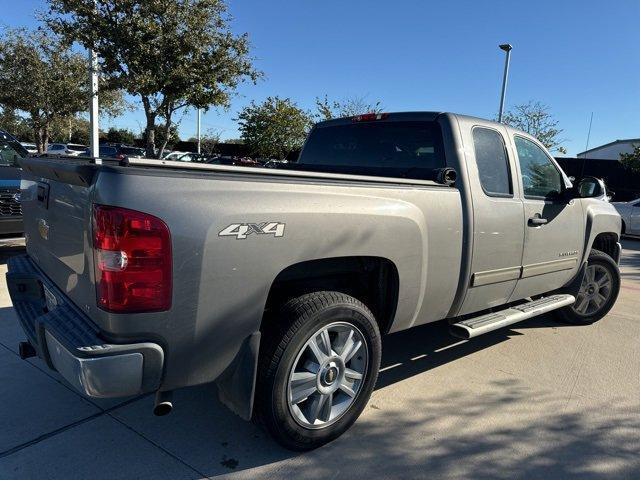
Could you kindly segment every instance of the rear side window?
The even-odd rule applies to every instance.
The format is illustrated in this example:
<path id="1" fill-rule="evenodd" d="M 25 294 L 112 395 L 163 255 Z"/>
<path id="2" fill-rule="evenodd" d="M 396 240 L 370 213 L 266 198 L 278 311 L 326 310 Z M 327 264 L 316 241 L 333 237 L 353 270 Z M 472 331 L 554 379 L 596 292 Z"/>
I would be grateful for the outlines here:
<path id="1" fill-rule="evenodd" d="M 368 122 L 316 127 L 312 132 L 300 156 L 298 163 L 288 167 L 290 168 L 326 172 L 422 179 L 434 179 L 437 175 L 436 170 L 446 166 L 441 130 L 437 122 L 423 121 L 391 121 L 389 122 Z"/>
<path id="2" fill-rule="evenodd" d="M 484 191 L 491 196 L 511 196 L 513 192 L 511 182 L 509 165 L 504 142 L 502 137 L 499 132 L 487 128 L 475 127 L 472 132 L 474 144 L 475 155 L 481 184 Z"/>

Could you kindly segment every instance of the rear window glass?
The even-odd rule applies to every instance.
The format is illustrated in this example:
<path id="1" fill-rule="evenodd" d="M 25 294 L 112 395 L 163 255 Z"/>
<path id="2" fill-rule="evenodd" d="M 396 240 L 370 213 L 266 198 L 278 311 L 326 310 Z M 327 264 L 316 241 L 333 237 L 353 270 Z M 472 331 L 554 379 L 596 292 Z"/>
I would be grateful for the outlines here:
<path id="1" fill-rule="evenodd" d="M 479 127 L 473 128 L 473 136 L 475 155 L 481 184 L 485 192 L 489 195 L 511 195 L 512 193 L 508 160 L 504 143 L 501 134 L 494 130 Z"/>
<path id="2" fill-rule="evenodd" d="M 437 175 L 435 171 L 446 166 L 443 148 L 442 134 L 439 126 L 436 122 L 404 121 L 393 122 L 365 122 L 322 127 L 316 127 L 312 132 L 299 158 L 296 168 L 315 171 L 421 179 L 434 179 Z"/>

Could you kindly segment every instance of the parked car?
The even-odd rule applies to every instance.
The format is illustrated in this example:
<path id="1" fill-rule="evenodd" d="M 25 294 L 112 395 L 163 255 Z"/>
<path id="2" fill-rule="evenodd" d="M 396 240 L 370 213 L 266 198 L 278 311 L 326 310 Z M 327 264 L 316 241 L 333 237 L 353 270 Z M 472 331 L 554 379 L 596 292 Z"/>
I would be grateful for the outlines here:
<path id="1" fill-rule="evenodd" d="M 104 145 L 99 145 L 99 158 L 116 158 L 118 153 L 118 149 L 112 146 Z M 84 152 L 79 156 L 87 157 L 91 157 L 91 148 L 86 148 Z"/>
<path id="2" fill-rule="evenodd" d="M 34 154 L 38 153 L 37 147 L 34 143 L 20 142 L 21 146 L 23 146 L 28 153 L 30 154 Z"/>
<path id="3" fill-rule="evenodd" d="M 12 241 L 23 236 L 23 224 L 20 191 L 20 184 L 21 172 L 18 164 L 18 160 L 28 156 L 28 152 L 16 139 L 6 132 L 0 130 L 0 244 Z"/>
<path id="4" fill-rule="evenodd" d="M 68 149 L 66 144 L 60 143 L 50 143 L 47 147 L 46 152 L 47 154 L 56 155 L 68 155 L 69 153 L 69 149 Z"/>
<path id="5" fill-rule="evenodd" d="M 66 154 L 70 156 L 79 156 L 84 154 L 88 147 L 85 145 L 68 143 L 66 146 L 67 146 L 67 150 Z"/>
<path id="6" fill-rule="evenodd" d="M 144 149 L 135 147 L 117 144 L 101 144 L 99 147 L 99 156 L 102 158 L 108 158 L 123 159 L 126 157 L 137 157 L 139 158 L 144 157 L 145 151 Z M 91 152 L 89 148 L 86 148 L 82 154 L 82 156 L 91 157 Z"/>
<path id="7" fill-rule="evenodd" d="M 338 437 L 352 425 L 364 409 L 376 382 L 381 358 L 381 336 L 431 322 L 450 321 L 452 334 L 467 339 L 553 310 L 567 322 L 585 325 L 601 319 L 612 307 L 619 293 L 620 216 L 611 204 L 594 199 L 600 195 L 597 179 L 585 178 L 575 187 L 540 142 L 526 133 L 495 122 L 449 113 L 416 112 L 366 115 L 322 122 L 314 126 L 295 166 L 258 169 L 188 162 L 165 164 L 149 158 L 99 164 L 33 157 L 19 160 L 24 170 L 23 190 L 27 254 L 9 259 L 7 280 L 11 297 L 29 342 L 19 346 L 23 358 L 38 354 L 78 390 L 92 397 L 122 397 L 156 391 L 155 414 L 171 411 L 171 391 L 216 380 L 221 401 L 245 419 L 257 418 L 282 445 L 299 451 L 314 448 Z"/>
<path id="8" fill-rule="evenodd" d="M 612 202 L 613 205 L 619 213 L 622 219 L 622 234 L 631 235 L 636 235 L 640 236 L 640 198 L 629 202 Z"/>
<path id="9" fill-rule="evenodd" d="M 173 151 L 163 157 L 164 160 L 174 161 L 178 161 L 183 155 L 189 154 L 189 152 Z"/>

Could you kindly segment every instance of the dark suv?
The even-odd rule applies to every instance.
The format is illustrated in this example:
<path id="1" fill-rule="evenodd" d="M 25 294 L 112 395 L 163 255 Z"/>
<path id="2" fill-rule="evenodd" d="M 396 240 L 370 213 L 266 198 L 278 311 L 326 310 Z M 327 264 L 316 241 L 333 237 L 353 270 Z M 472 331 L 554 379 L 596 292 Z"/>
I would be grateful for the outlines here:
<path id="1" fill-rule="evenodd" d="M 7 240 L 23 236 L 23 229 L 22 210 L 20 202 L 20 185 L 21 171 L 17 161 L 20 158 L 28 156 L 27 150 L 13 137 L 0 129 L 0 244 Z"/>

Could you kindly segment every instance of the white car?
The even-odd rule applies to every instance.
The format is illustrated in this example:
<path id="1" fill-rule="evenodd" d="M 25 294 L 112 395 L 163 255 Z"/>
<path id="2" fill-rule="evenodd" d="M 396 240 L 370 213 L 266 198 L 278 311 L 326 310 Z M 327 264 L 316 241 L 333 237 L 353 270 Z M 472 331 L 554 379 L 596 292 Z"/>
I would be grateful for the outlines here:
<path id="1" fill-rule="evenodd" d="M 640 199 L 627 202 L 612 202 L 612 204 L 618 211 L 622 218 L 622 233 L 628 235 L 640 235 Z"/>
<path id="2" fill-rule="evenodd" d="M 38 152 L 37 147 L 34 143 L 21 142 L 21 145 L 26 149 L 29 154 L 34 154 Z"/>
<path id="3" fill-rule="evenodd" d="M 164 160 L 177 161 L 179 158 L 188 153 L 189 152 L 173 151 L 163 157 Z"/>
<path id="4" fill-rule="evenodd" d="M 66 144 L 58 143 L 50 143 L 52 144 L 48 144 L 46 152 L 47 154 L 62 155 L 66 155 L 68 150 Z"/>
<path id="5" fill-rule="evenodd" d="M 67 143 L 67 155 L 72 156 L 79 156 L 83 154 L 86 150 L 88 147 L 85 145 L 77 144 L 73 144 L 69 143 L 68 145 Z"/>

